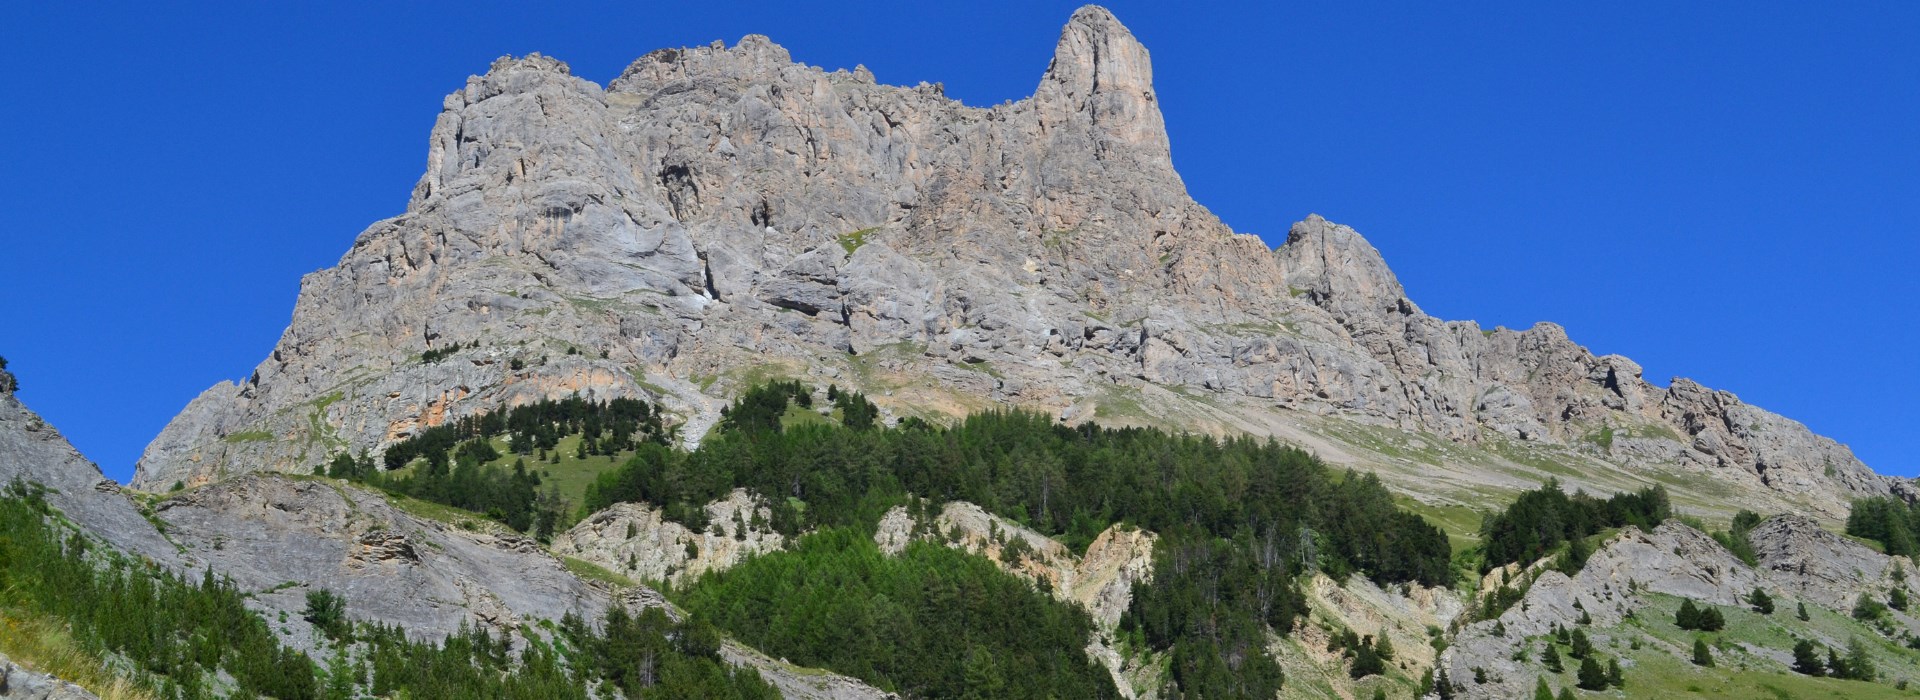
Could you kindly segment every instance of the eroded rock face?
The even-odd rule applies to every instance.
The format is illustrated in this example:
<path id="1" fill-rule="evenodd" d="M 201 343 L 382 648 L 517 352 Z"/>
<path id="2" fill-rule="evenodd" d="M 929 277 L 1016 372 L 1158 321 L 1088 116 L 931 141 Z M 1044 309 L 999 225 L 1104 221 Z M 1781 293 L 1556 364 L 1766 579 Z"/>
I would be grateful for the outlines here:
<path id="1" fill-rule="evenodd" d="M 1782 515 L 1763 522 L 1747 535 L 1759 560 L 1759 568 L 1795 597 L 1835 610 L 1849 610 L 1863 591 L 1873 590 L 1877 593 L 1896 585 L 1903 585 L 1915 593 L 1913 562 L 1904 557 L 1889 557 L 1858 543 L 1820 528 L 1819 524 L 1804 516 Z M 1895 582 L 1896 568 L 1910 579 L 1903 584 Z"/>
<path id="2" fill-rule="evenodd" d="M 1591 556 L 1579 573 L 1571 578 L 1557 571 L 1540 572 L 1522 600 L 1497 618 L 1505 634 L 1495 634 L 1496 622 L 1489 619 L 1464 626 L 1440 660 L 1454 680 L 1474 678 L 1474 668 L 1485 669 L 1489 683 L 1456 683 L 1460 698 L 1524 698 L 1534 686 L 1537 669 L 1512 657 L 1525 637 L 1548 634 L 1556 627 L 1575 628 L 1583 610 L 1591 619 L 1590 634 L 1597 646 L 1609 643 L 1612 628 L 1646 604 L 1643 594 L 1664 594 L 1725 607 L 1744 607 L 1751 590 L 1767 590 L 1781 611 L 1792 611 L 1798 601 L 1847 613 L 1863 591 L 1881 600 L 1892 587 L 1900 586 L 1915 594 L 1914 580 L 1896 581 L 1894 568 L 1912 569 L 1905 557 L 1889 557 L 1822 529 L 1806 516 L 1778 515 L 1758 525 L 1748 536 L 1761 563 L 1750 567 L 1703 532 L 1671 520 L 1647 533 L 1628 527 Z M 1901 612 L 1889 613 L 1897 627 L 1920 631 L 1920 621 Z M 1820 639 L 1821 643 L 1845 646 L 1846 640 Z M 1517 578 L 1518 568 L 1511 568 L 1503 575 Z"/>
<path id="3" fill-rule="evenodd" d="M 771 512 L 743 489 L 735 489 L 728 497 L 705 506 L 709 523 L 706 531 L 694 532 L 679 523 L 667 521 L 659 509 L 643 504 L 621 502 L 594 514 L 553 540 L 553 552 L 585 560 L 638 580 L 665 581 L 678 585 L 694 580 L 706 572 L 725 570 L 756 554 L 780 550 L 785 538 L 769 526 Z"/>
<path id="4" fill-rule="evenodd" d="M 462 624 L 482 625 L 498 634 L 518 634 L 519 625 L 575 614 L 597 620 L 613 599 L 609 591 L 580 581 L 538 543 L 507 530 L 475 521 L 471 530 L 412 515 L 391 506 L 382 495 L 341 484 L 268 475 L 250 475 L 187 492 L 160 503 L 156 513 L 186 550 L 181 563 L 191 569 L 211 567 L 230 576 L 241 589 L 256 592 L 255 601 L 268 610 L 288 612 L 290 625 L 300 627 L 307 591 L 328 589 L 345 597 L 348 617 L 400 625 L 421 639 L 438 639 L 458 630 Z M 293 633 L 295 644 L 312 636 Z"/>
<path id="5" fill-rule="evenodd" d="M 1090 6 L 1073 14 L 1032 97 L 984 109 L 948 100 L 937 85 L 882 86 L 869 73 L 802 66 L 766 37 L 648 53 L 603 89 L 549 57 L 503 58 L 449 97 L 429 138 L 428 165 L 404 213 L 366 229 L 336 267 L 307 275 L 287 333 L 246 381 L 209 388 L 158 436 L 142 458 L 135 483 L 149 489 L 257 469 L 303 471 L 341 450 L 376 450 L 423 427 L 504 404 L 577 393 L 596 398 L 650 395 L 660 386 L 697 429 L 711 418 L 711 397 L 685 378 L 728 374 L 712 394 L 740 388 L 730 369 L 773 365 L 868 389 L 882 405 L 956 413 L 997 403 L 1043 408 L 1084 420 L 1106 393 L 1156 385 L 1206 397 L 1233 427 L 1258 430 L 1282 414 L 1334 414 L 1471 444 L 1488 436 L 1575 445 L 1604 430 L 1621 436 L 1599 452 L 1614 464 L 1701 472 L 1743 491 L 1835 518 L 1853 496 L 1911 490 L 1866 469 L 1846 448 L 1785 419 L 1683 380 L 1658 388 L 1629 359 L 1591 354 L 1550 323 L 1521 332 L 1439 320 L 1419 311 L 1376 250 L 1355 231 L 1314 216 L 1295 225 L 1277 250 L 1230 229 L 1190 198 L 1173 168 L 1147 52 L 1108 11 Z M 423 363 L 422 352 L 459 347 L 446 359 Z"/>

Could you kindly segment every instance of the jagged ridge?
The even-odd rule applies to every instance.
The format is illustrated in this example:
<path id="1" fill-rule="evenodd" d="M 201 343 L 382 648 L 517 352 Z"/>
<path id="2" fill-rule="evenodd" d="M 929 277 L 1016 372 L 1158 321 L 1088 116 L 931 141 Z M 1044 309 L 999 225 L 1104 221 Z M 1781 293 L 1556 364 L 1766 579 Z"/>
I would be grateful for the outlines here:
<path id="1" fill-rule="evenodd" d="M 1704 474 L 1748 503 L 1840 516 L 1848 498 L 1911 488 L 1871 472 L 1844 447 L 1796 423 L 1685 380 L 1654 387 L 1626 357 L 1595 357 L 1551 323 L 1520 332 L 1438 320 L 1419 311 L 1372 247 L 1353 230 L 1310 216 L 1276 250 L 1230 229 L 1189 197 L 1173 167 L 1146 51 L 1107 10 L 1087 6 L 1072 16 L 1033 97 L 984 109 L 946 99 L 937 85 L 880 86 L 866 69 L 831 71 L 797 64 L 766 37 L 647 53 L 603 89 L 549 57 L 503 58 L 448 98 L 432 133 L 427 167 L 404 214 L 369 227 L 336 267 L 306 276 L 289 330 L 247 381 L 210 388 L 167 427 L 143 455 L 134 482 L 146 489 L 257 469 L 304 470 L 340 450 L 373 449 L 449 417 L 564 393 L 659 398 L 696 420 L 711 412 L 711 397 L 769 373 L 807 374 L 868 388 L 890 412 L 954 414 L 996 403 L 1043 407 L 1073 422 L 1140 394 L 1155 405 L 1137 420 L 1172 422 L 1160 405 L 1194 405 L 1192 428 L 1296 435 L 1325 414 L 1468 444 L 1505 440 L 1575 446 L 1605 433 L 1598 458 L 1648 483 L 1652 471 Z M 421 362 L 421 353 L 476 342 L 440 361 Z M 1436 480 L 1419 476 L 1394 483 L 1417 493 Z"/>

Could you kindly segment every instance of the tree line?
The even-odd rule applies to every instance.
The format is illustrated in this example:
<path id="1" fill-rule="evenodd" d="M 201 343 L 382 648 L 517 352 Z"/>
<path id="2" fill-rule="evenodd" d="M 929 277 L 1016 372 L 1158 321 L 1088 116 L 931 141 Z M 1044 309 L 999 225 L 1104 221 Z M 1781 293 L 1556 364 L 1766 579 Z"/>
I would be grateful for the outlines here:
<path id="1" fill-rule="evenodd" d="M 1152 429 L 1057 425 L 1046 415 L 1016 410 L 978 413 L 949 428 L 907 418 L 894 429 L 845 424 L 800 423 L 782 424 L 788 403 L 811 400 L 812 391 L 794 382 L 749 391 L 732 405 L 718 433 L 692 453 L 644 446 L 620 468 L 604 474 L 588 489 L 584 509 L 596 510 L 621 501 L 647 502 L 697 529 L 704 528 L 700 507 L 738 486 L 767 499 L 773 528 L 792 537 L 810 529 L 855 528 L 869 533 L 887 509 L 921 496 L 935 503 L 967 501 L 1082 550 L 1104 529 L 1118 522 L 1158 532 L 1153 583 L 1140 589 L 1121 624 L 1135 642 L 1172 655 L 1175 690 L 1197 697 L 1272 697 L 1283 676 L 1264 650 L 1267 630 L 1287 635 L 1306 608 L 1297 577 L 1319 569 L 1339 579 L 1360 572 L 1383 584 L 1410 582 L 1438 586 L 1452 583 L 1451 552 L 1444 534 L 1419 516 L 1399 510 L 1376 476 L 1335 472 L 1305 452 L 1268 440 L 1195 436 Z"/>
<path id="2" fill-rule="evenodd" d="M 1522 493 L 1503 512 L 1486 516 L 1481 529 L 1482 572 L 1511 563 L 1531 563 L 1553 551 L 1563 543 L 1573 543 L 1561 568 L 1573 573 L 1585 562 L 1584 539 L 1604 529 L 1630 525 L 1649 531 L 1672 515 L 1669 496 L 1663 487 L 1655 486 L 1630 493 L 1620 493 L 1604 499 L 1578 491 L 1571 495 L 1566 494 L 1557 480 L 1550 480 L 1538 489 Z"/>

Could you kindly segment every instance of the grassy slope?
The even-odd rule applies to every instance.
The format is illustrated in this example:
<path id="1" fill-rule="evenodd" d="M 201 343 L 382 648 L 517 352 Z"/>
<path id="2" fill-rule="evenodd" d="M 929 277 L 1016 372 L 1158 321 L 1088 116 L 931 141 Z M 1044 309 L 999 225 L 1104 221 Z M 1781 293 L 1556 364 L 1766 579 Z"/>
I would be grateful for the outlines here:
<path id="1" fill-rule="evenodd" d="M 47 617 L 8 608 L 0 608 L 0 652 L 22 667 L 76 684 L 92 692 L 103 700 L 147 700 L 155 696 L 112 672 L 104 661 L 80 647 L 63 625 Z M 5 695 L 5 688 L 0 686 L 0 695 Z"/>
<path id="2" fill-rule="evenodd" d="M 1671 596 L 1647 594 L 1650 604 L 1618 628 L 1594 630 L 1595 645 L 1601 657 L 1621 659 L 1627 688 L 1600 693 L 1578 693 L 1580 697 L 1772 699 L 1789 700 L 1908 698 L 1920 697 L 1920 692 L 1898 690 L 1893 684 L 1900 680 L 1920 681 L 1920 653 L 1904 649 L 1847 616 L 1809 605 L 1810 620 L 1804 623 L 1794 618 L 1794 601 L 1780 599 L 1774 615 L 1762 615 L 1743 608 L 1720 607 L 1727 620 L 1727 628 L 1714 634 L 1680 630 L 1672 623 L 1681 599 Z M 1798 636 L 1844 645 L 1850 637 L 1867 642 L 1882 679 L 1872 683 L 1803 676 L 1790 671 L 1785 662 Z M 1693 639 L 1704 638 L 1713 649 L 1715 668 L 1696 667 L 1690 662 Z M 1578 663 L 1568 657 L 1564 672 L 1548 679 L 1555 689 L 1575 686 Z M 1537 661 L 1540 638 L 1535 638 L 1533 658 Z M 1634 640 L 1640 641 L 1641 649 L 1631 649 Z"/>

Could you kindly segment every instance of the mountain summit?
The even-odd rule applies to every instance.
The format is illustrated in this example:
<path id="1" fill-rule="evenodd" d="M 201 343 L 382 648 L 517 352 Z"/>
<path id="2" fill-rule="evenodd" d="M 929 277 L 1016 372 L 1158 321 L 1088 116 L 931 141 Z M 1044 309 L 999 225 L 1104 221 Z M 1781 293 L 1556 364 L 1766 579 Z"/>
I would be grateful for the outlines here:
<path id="1" fill-rule="evenodd" d="M 1657 387 L 1631 359 L 1591 354 L 1549 322 L 1521 331 L 1432 318 L 1415 306 L 1376 250 L 1355 231 L 1313 215 L 1294 225 L 1278 249 L 1230 229 L 1189 196 L 1173 167 L 1147 50 L 1105 9 L 1089 6 L 1073 14 L 1032 97 L 986 109 L 964 106 L 933 85 L 883 86 L 865 69 L 830 71 L 797 63 L 766 37 L 646 53 L 603 89 L 549 56 L 504 57 L 449 96 L 429 137 L 427 166 L 404 213 L 368 227 L 336 266 L 306 276 L 287 332 L 247 380 L 209 388 L 166 427 L 140 460 L 134 484 L 152 490 L 261 469 L 304 472 L 342 452 L 375 451 L 433 425 L 515 404 L 569 395 L 652 398 L 673 410 L 690 445 L 706 434 L 725 398 L 764 378 L 790 376 L 865 389 L 889 418 L 943 419 L 999 404 L 1043 409 L 1063 421 L 1156 425 L 1220 434 L 1276 435 L 1334 461 L 1377 471 L 1394 487 L 1431 504 L 1468 504 L 1553 477 L 1603 493 L 1663 483 L 1692 511 L 1797 510 L 1839 519 L 1852 497 L 1910 491 L 1906 482 L 1876 475 L 1841 445 L 1784 418 L 1681 378 Z"/>

